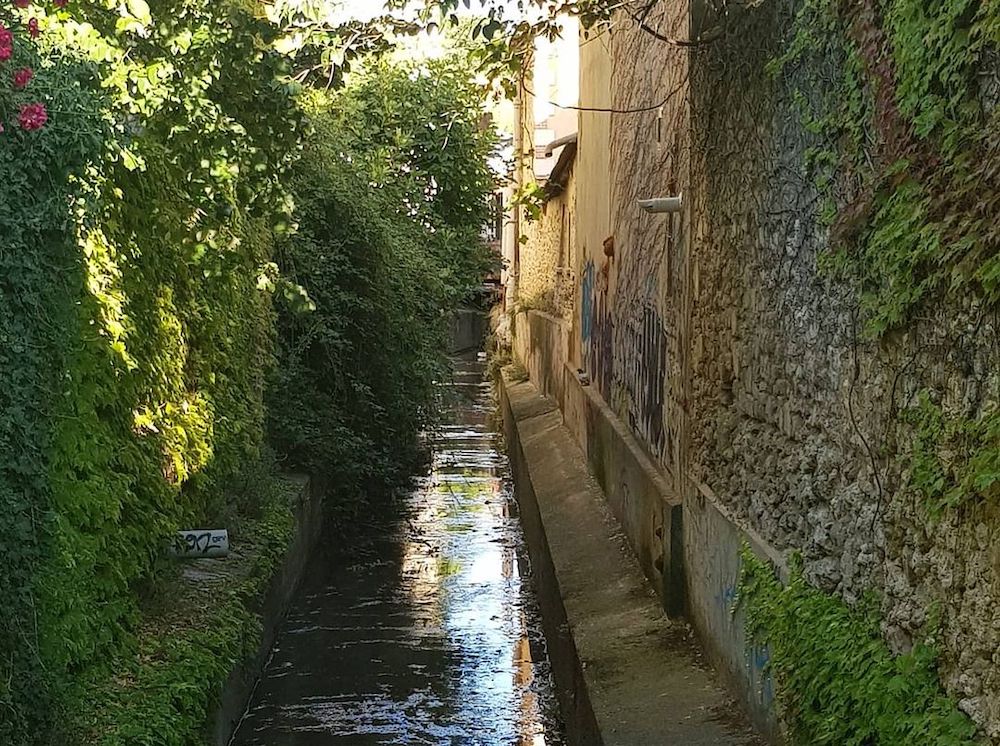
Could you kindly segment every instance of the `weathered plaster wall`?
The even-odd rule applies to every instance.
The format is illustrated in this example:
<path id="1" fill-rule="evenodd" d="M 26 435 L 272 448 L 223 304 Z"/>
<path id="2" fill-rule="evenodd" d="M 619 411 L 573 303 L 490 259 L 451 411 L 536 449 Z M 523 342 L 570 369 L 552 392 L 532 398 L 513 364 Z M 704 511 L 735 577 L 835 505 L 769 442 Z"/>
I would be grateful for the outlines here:
<path id="1" fill-rule="evenodd" d="M 604 111 L 584 111 L 579 114 L 579 143 L 576 166 L 577 200 L 576 240 L 577 254 L 574 265 L 579 273 L 579 290 L 574 310 L 574 332 L 571 339 L 571 357 L 574 368 L 590 368 L 593 355 L 591 344 L 594 334 L 594 302 L 597 282 L 607 287 L 613 257 L 605 254 L 605 245 L 611 234 L 611 113 Z M 590 36 L 582 41 L 580 49 L 581 78 L 580 83 L 580 107 L 598 110 L 609 109 L 613 103 L 611 91 L 612 57 L 612 34 L 603 29 L 593 29 Z"/>
<path id="2" fill-rule="evenodd" d="M 522 227 L 525 240 L 520 247 L 520 271 L 521 277 L 519 295 L 522 306 L 539 309 L 569 319 L 573 316 L 577 285 L 574 259 L 575 253 L 576 234 L 574 229 L 576 192 L 575 177 L 571 174 L 563 191 L 543 204 L 540 219 L 533 221 L 523 221 Z"/>
<path id="3" fill-rule="evenodd" d="M 680 300 L 675 291 L 684 244 L 681 216 L 653 215 L 639 211 L 638 199 L 677 195 L 687 182 L 687 55 L 682 48 L 666 46 L 633 25 L 622 23 L 613 33 L 611 90 L 614 112 L 610 121 L 611 153 L 611 223 L 614 251 L 606 282 L 595 281 L 591 363 L 592 374 L 609 404 L 647 446 L 654 458 L 669 469 L 678 456 L 673 432 L 678 422 L 669 405 L 669 392 L 679 376 L 682 359 L 678 354 L 683 330 L 664 321 L 675 314 Z M 687 39 L 688 10 L 686 2 L 658 3 L 647 18 L 648 25 L 664 36 Z"/>

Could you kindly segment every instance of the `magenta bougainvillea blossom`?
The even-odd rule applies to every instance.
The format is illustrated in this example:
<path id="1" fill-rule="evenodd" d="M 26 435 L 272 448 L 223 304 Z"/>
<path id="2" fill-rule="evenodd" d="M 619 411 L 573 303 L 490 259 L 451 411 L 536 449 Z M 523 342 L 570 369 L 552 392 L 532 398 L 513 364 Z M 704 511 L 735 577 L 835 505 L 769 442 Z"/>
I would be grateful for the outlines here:
<path id="1" fill-rule="evenodd" d="M 0 62 L 10 59 L 13 52 L 13 33 L 0 22 Z"/>
<path id="2" fill-rule="evenodd" d="M 44 104 L 40 102 L 20 103 L 16 122 L 22 131 L 31 132 L 41 129 L 48 121 L 48 113 Z M 12 59 L 15 49 L 15 45 L 20 43 L 16 34 L 17 27 L 9 28 L 0 21 L 0 66 Z M 15 70 L 9 76 L 9 90 L 20 92 L 26 90 L 34 77 L 34 70 L 26 65 Z M 35 39 L 41 34 L 38 18 L 30 17 L 21 29 L 26 29 L 28 38 Z M 31 8 L 33 0 L 6 0 L 19 9 Z M 0 103 L 3 103 L 3 81 L 8 75 L 0 75 Z M 50 0 L 57 7 L 62 8 L 67 5 L 67 0 Z M 6 118 L 4 111 L 7 106 L 0 106 L 0 117 Z M 0 121 L 0 135 L 6 131 L 3 121 Z M 17 106 L 19 95 L 7 105 Z"/>
<path id="3" fill-rule="evenodd" d="M 33 131 L 39 129 L 44 126 L 47 121 L 48 117 L 46 109 L 44 105 L 40 103 L 22 105 L 18 119 L 19 126 L 26 131 Z"/>
<path id="4" fill-rule="evenodd" d="M 13 76 L 13 85 L 15 89 L 21 90 L 27 87 L 34 74 L 32 68 L 23 68 L 16 71 Z"/>

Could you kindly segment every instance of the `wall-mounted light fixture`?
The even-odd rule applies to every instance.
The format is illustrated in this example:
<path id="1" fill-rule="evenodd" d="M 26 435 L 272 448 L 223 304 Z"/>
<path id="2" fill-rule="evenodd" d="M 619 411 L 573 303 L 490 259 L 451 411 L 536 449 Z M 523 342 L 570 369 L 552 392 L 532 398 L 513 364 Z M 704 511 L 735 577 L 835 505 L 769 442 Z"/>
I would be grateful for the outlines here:
<path id="1" fill-rule="evenodd" d="M 645 211 L 654 214 L 673 214 L 680 213 L 683 207 L 683 195 L 679 195 L 671 197 L 664 197 L 638 200 L 638 206 Z M 667 249 L 665 254 L 666 272 L 666 291 L 669 295 L 672 289 L 673 281 L 672 259 L 669 249 L 670 244 L 668 240 Z"/>
<path id="2" fill-rule="evenodd" d="M 680 212 L 683 206 L 683 199 L 682 194 L 674 197 L 666 197 L 647 199 L 638 201 L 639 206 L 644 210 L 651 213 L 675 213 Z"/>

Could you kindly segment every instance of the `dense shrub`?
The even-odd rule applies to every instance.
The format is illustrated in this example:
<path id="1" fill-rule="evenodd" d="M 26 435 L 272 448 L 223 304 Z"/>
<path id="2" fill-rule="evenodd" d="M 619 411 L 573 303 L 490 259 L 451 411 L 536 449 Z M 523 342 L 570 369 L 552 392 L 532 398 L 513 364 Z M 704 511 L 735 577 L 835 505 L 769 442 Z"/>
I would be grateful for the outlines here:
<path id="1" fill-rule="evenodd" d="M 277 181 L 283 161 L 294 151 L 296 111 L 286 89 L 276 83 L 277 60 L 259 48 L 266 26 L 234 2 L 163 2 L 106 8 L 104 3 L 78 4 L 75 18 L 5 5 L 0 20 L 14 32 L 11 58 L 0 65 L 0 259 L 0 569 L 0 743 L 44 743 L 76 680 L 99 677 L 115 654 L 133 648 L 143 589 L 158 575 L 167 540 L 181 523 L 209 520 L 224 512 L 228 484 L 259 457 L 264 434 L 263 388 L 274 337 L 269 297 L 257 287 L 284 204 Z M 21 127 L 17 112 L 29 100 L 45 105 L 48 119 L 40 129 Z M 29 66 L 35 73 L 27 88 L 6 87 L 9 74 Z M 40 18 L 41 39 L 33 43 L 27 30 L 30 17 Z"/>
<path id="2" fill-rule="evenodd" d="M 29 61 L 36 70 L 32 91 L 61 112 L 58 125 L 29 133 L 10 126 L 9 113 L 0 144 L 0 517 L 0 721 L 0 743 L 31 743 L 25 735 L 34 731 L 51 705 L 45 667 L 52 665 L 53 649 L 48 644 L 51 616 L 37 582 L 42 572 L 56 563 L 85 562 L 87 558 L 60 555 L 60 538 L 72 529 L 55 509 L 53 473 L 58 451 L 68 452 L 60 441 L 70 390 L 84 384 L 81 378 L 71 379 L 67 360 L 83 342 L 75 337 L 86 311 L 75 303 L 85 291 L 87 280 L 75 235 L 75 210 L 84 209 L 91 196 L 79 188 L 79 180 L 100 157 L 103 131 L 98 97 L 87 92 L 88 69 L 58 57 L 44 67 L 22 45 L 15 60 L 18 65 Z M 12 101 L 0 91 L 0 112 L 10 112 L 4 105 Z"/>
<path id="3" fill-rule="evenodd" d="M 161 638 L 151 614 L 177 568 L 163 560 L 168 539 L 182 523 L 240 525 L 240 514 L 261 510 L 255 490 L 234 494 L 243 474 L 260 469 L 265 439 L 265 383 L 271 374 L 272 432 L 286 465 L 343 476 L 351 484 L 389 474 L 429 414 L 434 377 L 441 375 L 447 313 L 476 282 L 489 260 L 478 235 L 490 179 L 484 161 L 492 139 L 479 125 L 479 101 L 459 69 L 442 63 L 434 72 L 378 66 L 337 97 L 309 104 L 315 130 L 293 175 L 287 171 L 300 150 L 302 114 L 286 61 L 272 49 L 278 31 L 243 0 L 138 0 L 126 3 L 77 3 L 69 9 L 0 6 L 0 271 L 0 727 L 0 744 L 79 742 L 81 735 L 52 735 L 55 720 L 90 724 L 106 743 L 193 743 L 213 688 L 254 627 L 248 614 L 226 628 L 208 620 L 189 635 Z M 191 644 L 214 662 L 198 682 L 185 680 Z M 293 238 L 289 184 L 297 193 L 301 229 Z M 232 611 L 259 587 L 249 580 L 227 603 Z M 21 106 L 43 105 L 46 119 L 21 122 Z M 274 294 L 281 298 L 276 350 Z"/>
<path id="4" fill-rule="evenodd" d="M 389 477 L 413 455 L 416 432 L 431 419 L 435 380 L 444 374 L 449 314 L 480 281 L 493 260 L 480 237 L 492 181 L 486 162 L 494 142 L 491 130 L 482 126 L 482 92 L 471 85 L 460 57 L 423 65 L 374 64 L 332 99 L 317 96 L 308 103 L 313 129 L 293 178 L 299 228 L 295 236 L 280 245 L 277 256 L 283 273 L 306 288 L 317 309 L 310 315 L 284 310 L 279 317 L 279 362 L 269 412 L 275 441 L 296 467 L 334 474 L 339 485 L 356 486 Z"/>
<path id="5" fill-rule="evenodd" d="M 803 577 L 800 558 L 794 558 L 789 582 L 781 583 L 771 565 L 743 546 L 739 601 L 746 614 L 748 637 L 769 647 L 769 673 L 776 682 L 778 713 L 788 730 L 789 743 L 813 746 L 909 746 L 913 744 L 932 746 L 971 746 L 979 743 L 974 724 L 941 689 L 932 637 L 904 655 L 894 655 L 883 640 L 874 608 L 868 603 L 852 609 L 840 599 L 813 588 Z"/>

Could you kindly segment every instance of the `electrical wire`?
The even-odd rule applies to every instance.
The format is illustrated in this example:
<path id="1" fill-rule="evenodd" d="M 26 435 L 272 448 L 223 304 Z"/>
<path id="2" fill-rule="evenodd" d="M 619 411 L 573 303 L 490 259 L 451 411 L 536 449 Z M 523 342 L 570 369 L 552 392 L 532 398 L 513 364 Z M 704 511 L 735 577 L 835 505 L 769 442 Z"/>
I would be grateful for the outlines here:
<path id="1" fill-rule="evenodd" d="M 678 84 L 661 102 L 652 105 L 625 109 L 610 107 L 590 107 L 561 105 L 552 101 L 546 102 L 552 106 L 563 110 L 596 113 L 627 114 L 644 113 L 661 109 L 683 88 L 690 78 L 686 75 Z M 522 81 L 520 87 L 537 99 L 536 94 Z"/>

